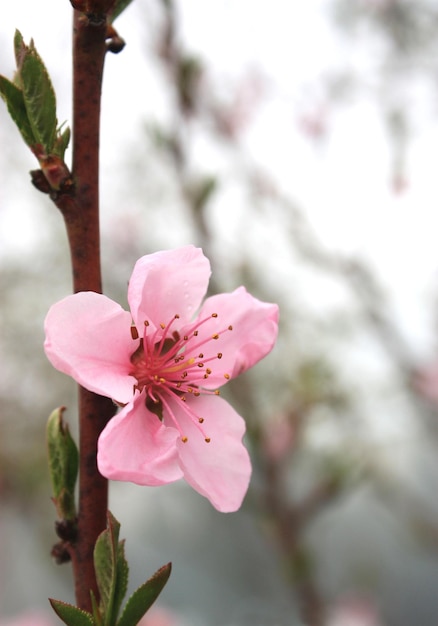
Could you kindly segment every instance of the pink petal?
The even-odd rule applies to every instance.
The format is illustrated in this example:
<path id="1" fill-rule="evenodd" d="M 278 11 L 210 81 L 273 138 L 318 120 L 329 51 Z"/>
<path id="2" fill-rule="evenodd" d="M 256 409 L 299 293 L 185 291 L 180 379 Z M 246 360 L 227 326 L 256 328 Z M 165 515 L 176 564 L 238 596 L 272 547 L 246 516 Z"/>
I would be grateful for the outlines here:
<path id="1" fill-rule="evenodd" d="M 254 365 L 271 351 L 277 338 L 279 310 L 277 305 L 260 301 L 249 294 L 244 287 L 240 287 L 231 293 L 215 295 L 207 299 L 201 309 L 198 319 L 204 319 L 217 312 L 217 317 L 212 318 L 200 327 L 198 338 L 203 337 L 210 338 L 215 334 L 225 330 L 217 340 L 210 340 L 199 349 L 204 354 L 205 366 L 213 370 L 206 381 L 199 380 L 200 384 L 207 388 L 212 388 L 220 386 L 228 380 L 224 375 L 228 374 L 230 378 L 234 378 Z M 219 352 L 223 356 L 219 359 L 215 358 Z M 207 359 L 212 357 L 214 359 L 207 363 Z M 233 330 L 226 330 L 231 325 Z"/>
<path id="2" fill-rule="evenodd" d="M 131 369 L 130 357 L 140 342 L 132 340 L 130 332 L 131 316 L 116 303 L 103 295 L 92 292 L 81 292 L 65 298 L 51 307 L 46 317 L 45 326 L 46 335 L 45 346 L 46 355 L 55 368 L 68 375 L 90 391 L 110 397 L 121 403 L 127 402 L 133 397 L 133 386 L 136 381 L 129 373 Z"/>
<path id="3" fill-rule="evenodd" d="M 99 470 L 103 476 L 111 480 L 128 481 L 142 485 L 156 486 L 173 482 L 182 477 L 182 472 L 179 466 L 175 441 L 179 433 L 173 428 L 168 428 L 162 424 L 158 417 L 146 408 L 144 394 L 137 394 L 132 402 L 122 409 L 119 414 L 109 421 L 99 438 L 97 460 Z"/>
<path id="4" fill-rule="evenodd" d="M 206 292 L 211 271 L 208 259 L 203 255 L 202 250 L 193 246 L 188 246 L 174 250 L 162 251 L 142 257 L 137 261 L 130 279 L 128 291 L 128 299 L 135 322 L 139 328 L 143 328 L 143 324 L 146 319 L 156 327 L 161 323 L 167 324 L 177 313 L 181 319 L 180 324 L 192 319 Z"/>
<path id="5" fill-rule="evenodd" d="M 171 407 L 187 439 L 185 444 L 178 436 L 177 445 L 181 466 L 186 481 L 197 491 L 208 499 L 216 509 L 222 512 L 232 512 L 239 509 L 248 487 L 251 473 L 251 465 L 248 453 L 242 442 L 245 429 L 245 423 L 239 414 L 222 398 L 214 396 L 187 397 L 186 406 L 204 419 L 202 426 L 204 434 L 199 430 L 199 425 L 192 420 L 176 400 L 170 400 Z M 208 437 L 212 440 L 208 444 L 204 437 Z M 165 420 L 169 418 L 165 414 Z"/>

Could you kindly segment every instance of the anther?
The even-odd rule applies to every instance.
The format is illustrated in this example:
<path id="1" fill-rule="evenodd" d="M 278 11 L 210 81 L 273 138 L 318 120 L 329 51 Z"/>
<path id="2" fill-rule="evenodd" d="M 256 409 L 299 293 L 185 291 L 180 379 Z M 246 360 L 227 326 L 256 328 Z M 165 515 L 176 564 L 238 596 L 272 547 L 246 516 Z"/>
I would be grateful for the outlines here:
<path id="1" fill-rule="evenodd" d="M 211 439 L 208 437 L 209 438 L 205 438 L 205 442 L 208 443 L 210 443 Z"/>
<path id="2" fill-rule="evenodd" d="M 233 330 L 233 326 L 231 325 L 229 325 L 228 328 L 228 330 L 232 331 Z"/>
<path id="3" fill-rule="evenodd" d="M 220 390 L 218 389 L 217 388 L 214 392 L 215 395 L 219 396 L 220 394 Z"/>
<path id="4" fill-rule="evenodd" d="M 212 313 L 211 317 L 213 318 L 217 318 L 218 316 L 218 314 L 216 313 Z"/>
<path id="5" fill-rule="evenodd" d="M 130 331 L 131 329 L 131 336 L 133 340 L 135 340 L 139 338 L 139 336 L 137 328 L 135 326 L 131 326 Z"/>
<path id="6" fill-rule="evenodd" d="M 163 331 L 166 327 L 167 326 L 163 323 L 160 323 L 160 326 L 162 330 L 163 328 Z"/>
<path id="7" fill-rule="evenodd" d="M 187 443 L 188 439 L 186 436 L 183 436 L 181 439 L 181 440 L 183 443 Z"/>
<path id="8" fill-rule="evenodd" d="M 204 363 L 201 362 L 196 365 L 200 368 L 204 367 Z"/>
<path id="9" fill-rule="evenodd" d="M 212 339 L 217 340 L 219 338 L 219 334 L 215 333 L 217 334 L 212 335 Z"/>
<path id="10" fill-rule="evenodd" d="M 220 359 L 222 358 L 223 354 L 221 353 L 217 353 L 217 358 Z"/>
<path id="11" fill-rule="evenodd" d="M 225 372 L 224 376 L 228 381 L 230 378 L 230 376 L 227 372 L 226 374 Z"/>
<path id="12" fill-rule="evenodd" d="M 198 418 L 199 423 L 202 424 L 204 422 L 204 418 L 200 417 L 201 418 Z"/>

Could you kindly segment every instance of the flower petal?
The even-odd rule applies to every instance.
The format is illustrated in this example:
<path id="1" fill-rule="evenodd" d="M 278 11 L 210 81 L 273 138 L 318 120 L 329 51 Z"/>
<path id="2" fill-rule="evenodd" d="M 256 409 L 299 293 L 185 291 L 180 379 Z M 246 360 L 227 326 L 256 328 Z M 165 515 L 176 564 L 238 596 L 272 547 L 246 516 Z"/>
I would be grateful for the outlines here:
<path id="1" fill-rule="evenodd" d="M 175 429 L 164 426 L 157 417 L 145 407 L 145 394 L 137 394 L 132 402 L 125 407 L 113 418 L 109 421 L 99 438 L 97 459 L 99 471 L 107 478 L 113 480 L 128 481 L 141 485 L 156 486 L 173 482 L 181 478 L 183 474 L 179 466 L 175 441 L 179 433 Z"/>
<path id="2" fill-rule="evenodd" d="M 181 466 L 185 479 L 194 489 L 207 498 L 217 510 L 224 512 L 234 512 L 240 507 L 247 490 L 251 473 L 251 465 L 248 453 L 242 442 L 245 426 L 243 419 L 225 400 L 216 396 L 187 397 L 186 404 L 188 409 L 203 417 L 202 432 L 199 425 L 183 410 L 177 400 L 170 400 L 171 408 L 187 439 L 185 443 L 178 436 L 177 447 Z M 209 443 L 205 442 L 205 437 L 211 438 Z"/>
<path id="3" fill-rule="evenodd" d="M 144 256 L 137 261 L 130 279 L 128 291 L 128 298 L 133 318 L 140 329 L 146 319 L 157 328 L 161 322 L 167 324 L 175 314 L 179 315 L 182 323 L 186 323 L 194 316 L 206 292 L 211 271 L 209 262 L 200 249 L 190 245 L 174 250 L 163 251 Z"/>
<path id="4" fill-rule="evenodd" d="M 81 292 L 65 298 L 52 306 L 45 319 L 46 340 L 44 344 L 46 355 L 55 368 L 68 375 L 90 391 L 110 397 L 121 403 L 129 402 L 133 395 L 133 386 L 137 380 L 128 374 L 131 369 L 130 356 L 137 349 L 138 341 L 133 341 L 130 334 L 131 316 L 116 303 L 103 295 L 92 292 Z"/>
<path id="5" fill-rule="evenodd" d="M 218 314 L 200 327 L 198 339 L 202 337 L 209 339 L 201 348 L 206 366 L 213 371 L 206 380 L 200 380 L 199 384 L 209 389 L 220 386 L 226 382 L 228 378 L 234 378 L 254 365 L 271 351 L 277 338 L 279 310 L 277 305 L 260 301 L 249 294 L 244 287 L 240 287 L 231 293 L 215 295 L 207 299 L 203 305 L 197 319 L 209 318 L 212 314 Z M 218 340 L 210 340 L 215 333 L 219 333 Z M 233 330 L 227 330 L 230 325 Z M 222 356 L 216 359 L 218 353 Z"/>

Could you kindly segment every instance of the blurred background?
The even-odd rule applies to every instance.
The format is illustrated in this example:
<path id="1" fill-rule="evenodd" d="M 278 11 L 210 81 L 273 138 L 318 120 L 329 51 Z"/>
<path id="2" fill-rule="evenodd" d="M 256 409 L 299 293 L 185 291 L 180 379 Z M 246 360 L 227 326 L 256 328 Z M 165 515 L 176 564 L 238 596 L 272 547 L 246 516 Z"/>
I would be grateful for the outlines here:
<path id="1" fill-rule="evenodd" d="M 248 496 L 238 514 L 222 515 L 184 483 L 157 489 L 112 483 L 110 505 L 126 536 L 132 590 L 170 559 L 174 573 L 145 626 L 436 626 L 438 615 L 438 376 L 437 321 L 438 4 L 437 0 L 208 0 L 134 0 L 115 25 L 127 44 L 122 54 L 107 56 L 103 94 L 101 182 L 102 196 L 102 256 L 105 293 L 125 306 L 127 281 L 137 258 L 152 251 L 193 243 L 202 247 L 213 265 L 211 292 L 230 291 L 243 283 L 257 297 L 281 305 L 280 337 L 274 352 L 252 371 L 226 386 L 227 397 L 246 419 L 254 472 Z M 75 383 L 48 366 L 43 351 L 43 321 L 50 304 L 70 292 L 69 258 L 62 218 L 49 200 L 30 185 L 29 171 L 38 166 L 1 104 L 0 109 L 0 257 L 1 302 L 0 369 L 0 626 L 54 626 L 46 597 L 73 602 L 70 565 L 56 566 L 49 555 L 56 538 L 45 457 L 45 421 L 55 407 L 66 404 L 71 431 L 77 432 Z M 49 70 L 57 93 L 59 122 L 71 120 L 71 12 L 68 0 L 17 0 L 3 5 L 0 23 L 0 73 L 11 78 L 15 67 L 12 44 L 15 27 L 35 43 Z"/>

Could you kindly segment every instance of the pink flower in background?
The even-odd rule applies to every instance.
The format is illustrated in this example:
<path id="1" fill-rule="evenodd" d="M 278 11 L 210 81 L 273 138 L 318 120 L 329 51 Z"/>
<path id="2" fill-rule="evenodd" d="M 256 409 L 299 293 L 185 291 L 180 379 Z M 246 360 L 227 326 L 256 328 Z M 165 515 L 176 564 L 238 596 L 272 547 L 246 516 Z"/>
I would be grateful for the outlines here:
<path id="1" fill-rule="evenodd" d="M 50 621 L 46 616 L 41 613 L 32 611 L 27 611 L 29 612 L 21 613 L 16 616 L 8 618 L 0 618 L 0 626 L 52 626 L 54 625 L 53 621 Z"/>
<path id="2" fill-rule="evenodd" d="M 179 626 L 180 624 L 175 615 L 168 610 L 160 607 L 152 607 L 140 621 L 137 626 Z"/>
<path id="3" fill-rule="evenodd" d="M 278 328 L 278 306 L 257 300 L 240 287 L 231 293 L 208 297 L 199 309 L 208 285 L 211 265 L 200 249 L 188 246 L 180 249 L 160 252 L 140 258 L 135 265 L 128 287 L 129 314 L 108 297 L 92 292 L 81 292 L 68 297 L 52 306 L 46 318 L 46 353 L 53 366 L 69 375 L 90 391 L 113 398 L 123 408 L 108 424 L 100 436 L 98 448 L 98 464 L 100 472 L 109 479 L 130 481 L 142 485 L 162 485 L 183 478 L 219 510 L 225 512 L 238 510 L 248 487 L 251 470 L 250 460 L 242 441 L 245 430 L 244 421 L 228 403 L 219 396 L 219 387 L 254 365 L 271 351 L 276 339 Z"/>
<path id="4" fill-rule="evenodd" d="M 333 608 L 329 616 L 327 626 L 383 626 L 377 607 L 373 600 L 369 598 L 360 596 L 352 596 L 339 599 Z"/>
<path id="5" fill-rule="evenodd" d="M 413 376 L 413 384 L 416 390 L 432 403 L 438 406 L 438 363 L 436 362 L 417 370 Z"/>

